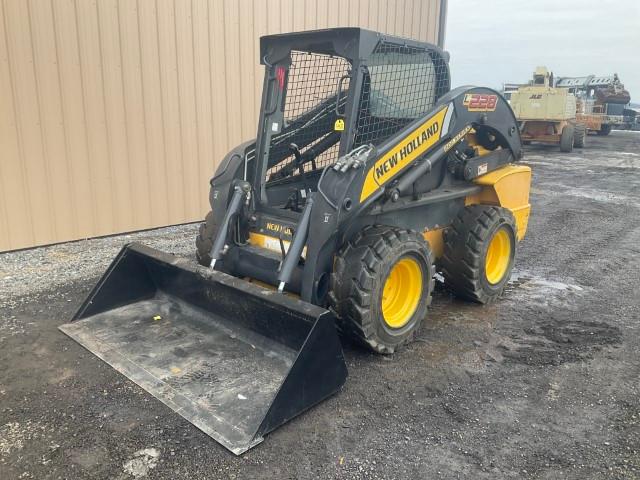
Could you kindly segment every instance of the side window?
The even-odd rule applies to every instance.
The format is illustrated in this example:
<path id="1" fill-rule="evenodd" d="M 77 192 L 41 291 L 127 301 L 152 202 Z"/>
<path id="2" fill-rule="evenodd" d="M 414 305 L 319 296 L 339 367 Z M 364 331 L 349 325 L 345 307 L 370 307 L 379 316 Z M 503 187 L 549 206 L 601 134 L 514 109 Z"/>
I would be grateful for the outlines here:
<path id="1" fill-rule="evenodd" d="M 434 69 L 433 63 L 424 63 L 389 65 L 373 65 L 369 70 L 371 79 L 369 105 L 371 116 L 401 119 L 414 119 L 424 113 L 425 107 L 435 104 L 435 91 L 433 87 Z"/>
<path id="2" fill-rule="evenodd" d="M 431 51 L 404 46 L 387 44 L 380 44 L 367 62 L 368 66 L 364 77 L 360 100 L 354 147 L 371 143 L 377 146 L 434 107 L 438 93 L 448 89 L 448 76 L 446 65 L 442 62 L 439 67 L 433 61 Z"/>

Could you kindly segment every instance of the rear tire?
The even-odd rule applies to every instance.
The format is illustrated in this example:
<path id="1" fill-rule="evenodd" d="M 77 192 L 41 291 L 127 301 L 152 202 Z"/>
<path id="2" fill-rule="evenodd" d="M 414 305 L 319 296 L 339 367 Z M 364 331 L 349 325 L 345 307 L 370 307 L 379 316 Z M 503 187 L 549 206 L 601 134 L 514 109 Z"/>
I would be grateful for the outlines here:
<path id="1" fill-rule="evenodd" d="M 574 142 L 573 146 L 577 148 L 585 148 L 587 130 L 585 125 L 579 123 L 574 126 Z"/>
<path id="2" fill-rule="evenodd" d="M 612 125 L 608 124 L 603 124 L 597 132 L 597 135 L 602 136 L 606 136 L 610 134 L 612 129 Z"/>
<path id="3" fill-rule="evenodd" d="M 204 222 L 200 224 L 199 231 L 195 241 L 196 247 L 196 256 L 198 263 L 209 268 L 211 261 L 210 253 L 213 243 L 218 227 L 213 220 L 213 212 L 210 211 L 206 216 Z"/>
<path id="4" fill-rule="evenodd" d="M 572 152 L 574 143 L 574 126 L 569 124 L 564 126 L 561 133 L 560 146 L 560 151 L 563 152 L 568 153 Z"/>
<path id="5" fill-rule="evenodd" d="M 484 304 L 492 303 L 501 295 L 510 277 L 516 253 L 516 227 L 514 218 L 511 212 L 505 208 L 483 205 L 473 205 L 463 209 L 445 233 L 444 253 L 441 263 L 441 267 L 446 286 L 458 297 Z"/>
<path id="6" fill-rule="evenodd" d="M 365 229 L 346 245 L 336 257 L 334 271 L 331 277 L 331 289 L 329 295 L 329 303 L 339 316 L 338 325 L 340 332 L 376 352 L 388 354 L 392 353 L 400 346 L 409 342 L 419 327 L 430 303 L 434 280 L 433 255 L 428 243 L 419 233 L 386 226 L 373 226 Z"/>

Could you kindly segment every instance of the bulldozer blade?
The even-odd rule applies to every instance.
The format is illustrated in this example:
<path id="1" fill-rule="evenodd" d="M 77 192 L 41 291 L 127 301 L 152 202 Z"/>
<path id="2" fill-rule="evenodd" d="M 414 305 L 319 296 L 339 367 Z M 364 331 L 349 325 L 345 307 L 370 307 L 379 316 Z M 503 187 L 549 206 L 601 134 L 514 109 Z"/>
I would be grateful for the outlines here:
<path id="1" fill-rule="evenodd" d="M 266 434 L 339 390 L 346 380 L 347 372 L 332 313 L 319 307 L 254 285 L 226 274 L 201 267 L 186 259 L 173 256 L 139 244 L 130 244 L 123 248 L 70 322 L 60 327 L 63 332 L 157 398 L 238 456 L 261 442 Z"/>

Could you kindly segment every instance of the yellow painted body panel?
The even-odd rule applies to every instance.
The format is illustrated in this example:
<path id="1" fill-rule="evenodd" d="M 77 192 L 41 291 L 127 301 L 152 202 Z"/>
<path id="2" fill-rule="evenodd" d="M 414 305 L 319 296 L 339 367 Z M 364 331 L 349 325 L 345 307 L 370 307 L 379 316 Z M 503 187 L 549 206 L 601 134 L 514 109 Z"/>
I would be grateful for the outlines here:
<path id="1" fill-rule="evenodd" d="M 576 97 L 566 89 L 562 88 L 555 88 L 543 86 L 528 86 L 519 88 L 517 92 L 512 92 L 510 100 L 510 104 L 518 120 L 564 121 L 568 120 L 572 120 L 576 118 Z"/>
<path id="2" fill-rule="evenodd" d="M 530 212 L 529 196 L 531 180 L 531 168 L 527 166 L 510 164 L 475 179 L 474 183 L 484 187 L 480 193 L 466 198 L 465 205 L 482 204 L 497 205 L 508 209 L 514 214 L 517 230 L 517 239 L 522 240 L 526 233 Z"/>
<path id="3" fill-rule="evenodd" d="M 465 139 L 468 144 L 475 150 L 475 154 L 479 156 L 485 155 L 491 153 L 492 151 L 485 148 L 478 142 L 476 135 L 475 130 L 472 129 L 469 133 L 465 135 Z"/>
<path id="4" fill-rule="evenodd" d="M 427 240 L 436 259 L 441 257 L 444 251 L 443 228 L 436 228 L 438 229 L 426 230 L 423 233 L 423 237 Z"/>
<path id="5" fill-rule="evenodd" d="M 266 290 L 277 292 L 277 286 L 266 283 L 251 277 L 244 277 L 244 280 Z M 286 296 L 299 299 L 300 295 L 286 290 L 280 294 Z"/>
<path id="6" fill-rule="evenodd" d="M 278 238 L 254 232 L 249 232 L 249 243 L 254 246 L 256 246 L 280 253 L 281 252 L 280 243 Z M 290 246 L 290 241 L 283 240 L 283 245 L 286 253 Z M 304 258 L 306 257 L 306 247 L 305 245 L 301 256 Z"/>

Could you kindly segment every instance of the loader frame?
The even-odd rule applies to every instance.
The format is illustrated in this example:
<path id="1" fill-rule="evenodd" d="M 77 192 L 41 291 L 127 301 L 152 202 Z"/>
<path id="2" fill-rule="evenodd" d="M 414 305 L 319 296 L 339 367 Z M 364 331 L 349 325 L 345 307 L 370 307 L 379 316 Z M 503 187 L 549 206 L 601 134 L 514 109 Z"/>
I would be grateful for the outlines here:
<path id="1" fill-rule="evenodd" d="M 231 205 L 234 192 L 247 192 L 243 207 L 236 201 L 234 234 L 225 230 L 212 250 L 217 268 L 237 276 L 253 278 L 271 285 L 282 285 L 311 303 L 324 307 L 335 253 L 357 230 L 375 223 L 426 231 L 450 224 L 454 212 L 451 202 L 463 209 L 465 197 L 477 195 L 482 188 L 470 182 L 474 177 L 518 160 L 521 155 L 520 137 L 513 113 L 499 93 L 486 88 L 464 87 L 451 91 L 447 54 L 435 45 L 385 35 L 357 28 L 335 29 L 261 37 L 260 56 L 265 72 L 257 139 L 240 146 L 229 153 L 212 179 L 210 198 L 215 223 L 222 226 L 230 218 L 229 211 L 219 205 Z M 312 71 L 325 82 L 330 78 L 336 90 L 311 107 L 303 94 L 308 110 L 301 111 L 293 104 L 294 115 L 288 116 L 292 94 L 299 88 L 295 75 L 296 68 L 305 72 Z M 331 150 L 334 154 L 301 174 L 277 179 L 277 172 L 291 166 L 295 155 L 286 152 L 282 138 L 292 138 L 300 143 L 300 158 L 317 147 L 321 157 Z M 377 168 L 388 169 L 397 163 L 403 146 L 411 148 L 416 133 L 427 134 L 429 140 L 405 158 L 412 159 L 386 176 L 388 184 L 379 186 L 375 179 L 362 177 L 377 159 L 388 158 Z M 492 153 L 482 160 L 468 160 L 453 177 L 445 172 L 456 162 L 447 160 L 449 153 L 471 136 L 484 153 Z M 282 199 L 282 191 L 306 189 L 305 184 L 311 184 L 312 201 L 303 202 L 310 208 L 293 211 L 274 204 L 273 197 Z M 331 127 L 319 138 L 292 134 L 288 126 L 310 119 Z M 420 175 L 410 181 L 399 179 L 417 163 L 433 164 L 438 175 Z M 361 169 L 341 172 L 331 167 L 338 159 L 360 155 Z M 277 245 L 273 256 L 258 254 L 251 246 L 268 246 Z M 382 109 L 385 118 L 397 116 L 397 122 L 380 120 L 369 113 L 375 108 Z M 334 72 L 329 75 L 317 63 L 322 57 Z M 285 257 L 296 257 L 295 246 L 305 259 L 303 264 Z M 340 135 L 329 148 L 323 142 L 333 135 Z M 336 74 L 336 62 L 344 62 L 346 69 Z M 363 182 L 370 191 L 367 196 L 362 195 Z"/>

